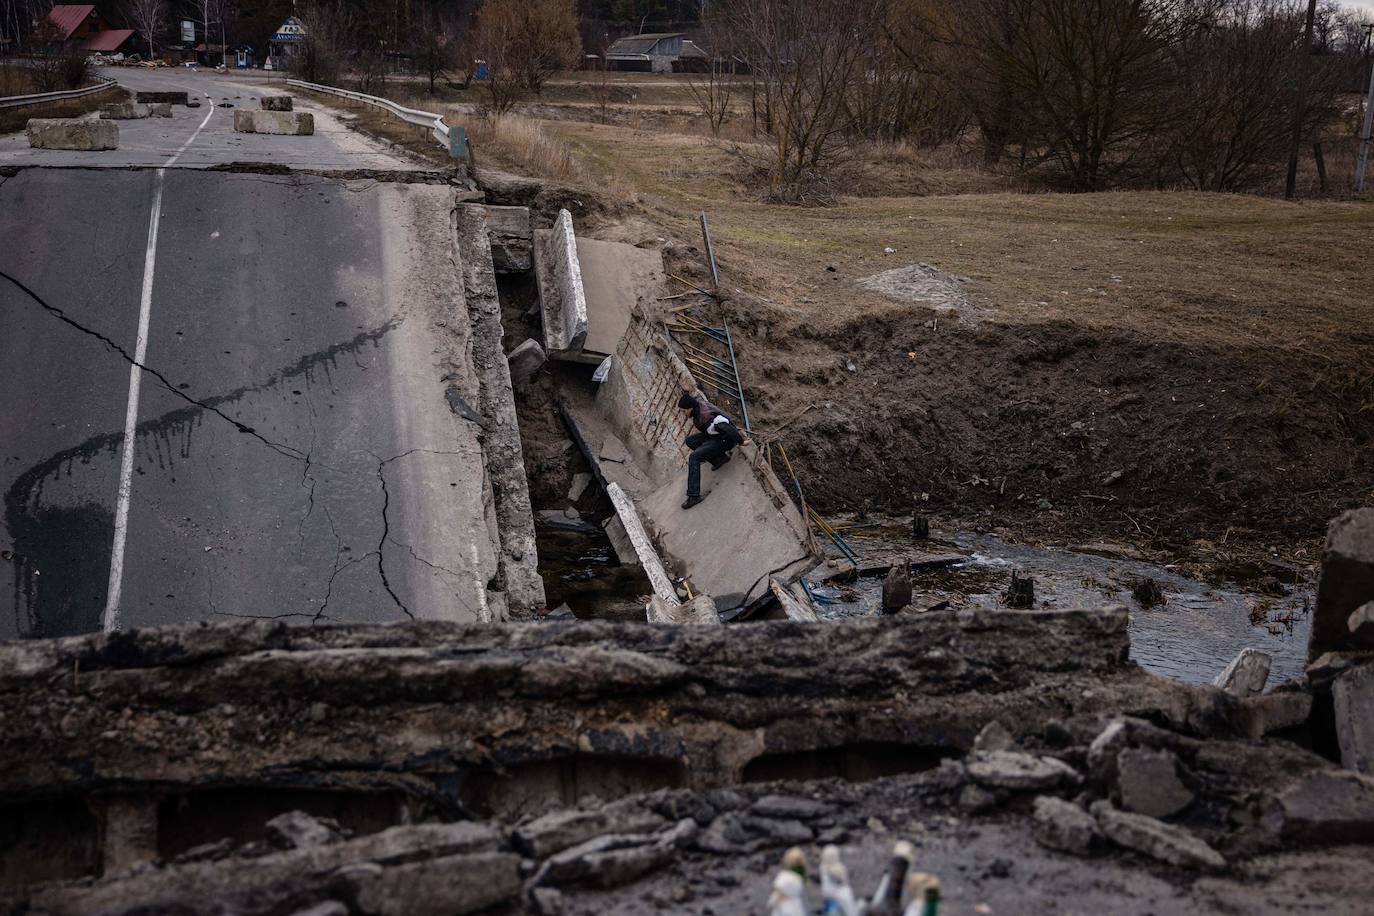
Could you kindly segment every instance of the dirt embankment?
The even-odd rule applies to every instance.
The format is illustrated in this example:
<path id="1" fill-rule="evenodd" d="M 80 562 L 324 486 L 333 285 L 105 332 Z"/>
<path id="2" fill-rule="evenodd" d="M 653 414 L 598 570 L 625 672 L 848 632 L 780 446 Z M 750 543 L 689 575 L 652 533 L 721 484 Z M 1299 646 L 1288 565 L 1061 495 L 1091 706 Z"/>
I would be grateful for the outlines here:
<path id="1" fill-rule="evenodd" d="M 766 431 L 813 403 L 815 407 L 781 434 L 811 499 L 829 512 L 875 510 L 969 517 L 1025 535 L 1112 535 L 1177 550 L 1199 540 L 1283 545 L 1320 536 L 1330 516 L 1361 503 L 1374 487 L 1372 383 L 1319 359 L 1277 362 L 1274 351 L 1166 342 L 1138 332 L 1088 329 L 1063 321 L 1034 325 L 983 323 L 969 328 L 920 306 L 827 323 L 804 320 L 767 322 L 738 300 L 734 320 L 755 332 L 738 335 L 758 427 Z M 1374 332 L 1352 330 L 1352 335 L 1374 346 Z"/>

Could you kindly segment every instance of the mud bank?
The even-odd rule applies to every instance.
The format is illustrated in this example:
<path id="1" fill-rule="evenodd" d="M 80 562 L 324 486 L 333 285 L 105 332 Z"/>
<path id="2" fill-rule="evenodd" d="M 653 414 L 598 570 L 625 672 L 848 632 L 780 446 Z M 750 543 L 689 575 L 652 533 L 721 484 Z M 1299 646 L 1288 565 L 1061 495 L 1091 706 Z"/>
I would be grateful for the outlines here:
<path id="1" fill-rule="evenodd" d="M 1191 346 L 1126 331 L 1090 330 L 1065 322 L 1029 326 L 985 320 L 972 327 L 918 304 L 845 322 L 800 321 L 745 295 L 725 304 L 731 319 L 754 333 L 737 335 L 755 424 L 763 432 L 815 404 L 783 434 L 809 497 L 826 511 L 911 510 L 1009 528 L 1025 538 L 1110 536 L 1146 547 L 1200 555 L 1312 545 L 1333 513 L 1353 507 L 1374 485 L 1374 418 L 1359 407 L 1371 397 L 1370 381 L 1356 370 L 1316 360 L 1275 364 L 1272 351 Z"/>

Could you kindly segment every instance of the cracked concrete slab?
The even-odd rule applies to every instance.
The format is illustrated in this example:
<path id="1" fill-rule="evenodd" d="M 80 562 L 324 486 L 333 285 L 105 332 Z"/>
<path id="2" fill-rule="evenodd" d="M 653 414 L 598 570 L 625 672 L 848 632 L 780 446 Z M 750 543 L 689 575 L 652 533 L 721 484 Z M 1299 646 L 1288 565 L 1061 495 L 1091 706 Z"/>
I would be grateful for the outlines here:
<path id="1" fill-rule="evenodd" d="M 311 620 L 495 619 L 504 615 L 503 600 L 487 588 L 497 573 L 493 514 L 477 427 L 449 410 L 444 390 L 454 384 L 475 404 L 467 321 L 450 300 L 462 283 L 449 221 L 455 195 L 450 187 L 176 170 L 167 173 L 133 463 L 122 618 L 125 627 L 233 616 Z M 0 278 L 0 383 L 17 395 L 0 403 L 0 485 L 6 493 L 0 571 L 11 606 L 0 617 L 0 638 L 97 629 L 109 574 L 109 541 L 148 221 L 151 173 L 116 170 L 73 173 L 36 169 L 19 172 L 0 187 L 0 235 L 25 241 L 0 253 L 0 271 L 30 286 L 37 299 Z M 97 220 L 88 207 L 91 198 L 110 204 Z"/>

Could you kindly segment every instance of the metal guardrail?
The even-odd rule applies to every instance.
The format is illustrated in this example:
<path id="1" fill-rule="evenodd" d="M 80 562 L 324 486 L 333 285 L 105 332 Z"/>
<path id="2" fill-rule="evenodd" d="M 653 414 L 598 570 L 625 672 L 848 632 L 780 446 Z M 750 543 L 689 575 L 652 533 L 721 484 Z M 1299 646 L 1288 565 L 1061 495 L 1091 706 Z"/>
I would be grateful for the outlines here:
<path id="1" fill-rule="evenodd" d="M 286 79 L 287 84 L 317 92 L 333 95 L 376 106 L 385 110 L 404 121 L 422 127 L 428 127 L 436 141 L 451 153 L 450 130 L 439 114 L 404 107 L 390 100 L 353 91 L 292 79 Z"/>
<path id="2" fill-rule="evenodd" d="M 96 85 L 78 89 L 0 98 L 0 109 L 19 107 L 91 95 L 107 90 L 118 85 L 116 80 L 103 77 L 97 77 L 101 82 Z"/>

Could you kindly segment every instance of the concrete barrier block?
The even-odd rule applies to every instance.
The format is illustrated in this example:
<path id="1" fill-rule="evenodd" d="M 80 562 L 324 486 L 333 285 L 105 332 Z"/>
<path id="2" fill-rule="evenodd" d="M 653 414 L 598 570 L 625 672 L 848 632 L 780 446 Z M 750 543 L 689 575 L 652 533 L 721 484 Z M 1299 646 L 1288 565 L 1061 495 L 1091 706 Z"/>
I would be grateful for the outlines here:
<path id="1" fill-rule="evenodd" d="M 112 104 L 100 110 L 99 118 L 103 119 L 120 120 L 141 119 L 149 117 L 151 113 L 149 105 L 140 103 L 124 102 Z"/>
<path id="2" fill-rule="evenodd" d="M 162 103 L 188 105 L 188 93 L 184 91 L 137 91 L 135 98 L 136 102 L 143 103 Z"/>
<path id="3" fill-rule="evenodd" d="M 288 112 L 293 111 L 293 97 L 289 95 L 279 94 L 262 96 L 260 100 L 261 109 L 265 111 Z"/>
<path id="4" fill-rule="evenodd" d="M 289 112 L 237 109 L 234 113 L 234 127 L 236 132 L 297 136 L 312 135 L 314 131 L 313 116 L 310 112 Z"/>
<path id="5" fill-rule="evenodd" d="M 25 127 L 31 148 L 93 151 L 118 149 L 119 134 L 118 125 L 108 120 L 76 119 L 30 119 Z"/>
<path id="6" fill-rule="evenodd" d="M 156 117 L 169 118 L 173 117 L 170 103 L 161 102 L 163 103 L 153 103 L 149 104 L 149 112 L 151 117 Z"/>

